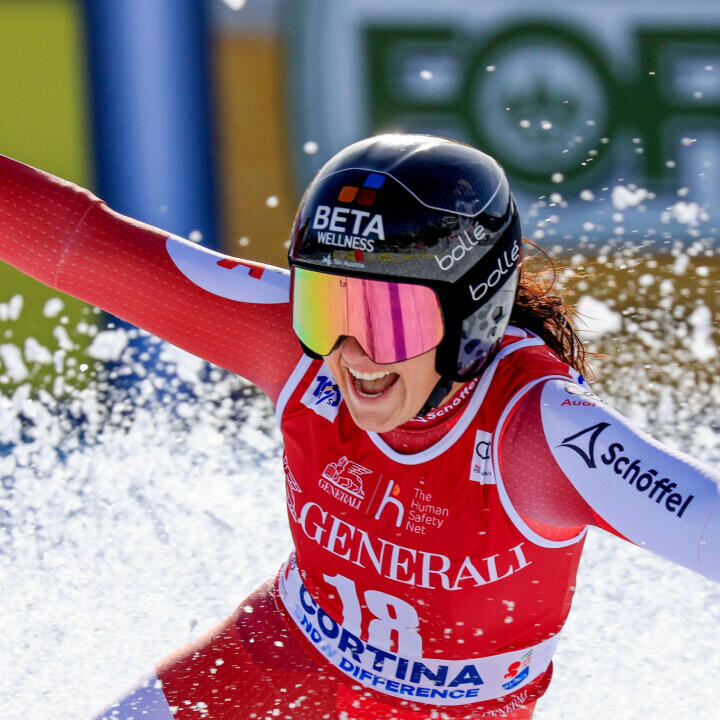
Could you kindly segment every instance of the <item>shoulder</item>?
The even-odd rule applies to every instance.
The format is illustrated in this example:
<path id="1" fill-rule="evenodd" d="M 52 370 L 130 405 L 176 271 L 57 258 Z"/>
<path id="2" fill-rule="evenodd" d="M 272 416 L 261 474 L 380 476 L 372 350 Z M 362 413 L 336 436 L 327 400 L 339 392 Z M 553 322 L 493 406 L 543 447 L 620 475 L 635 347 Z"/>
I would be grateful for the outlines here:
<path id="1" fill-rule="evenodd" d="M 526 383 L 511 403 L 506 416 L 508 421 L 512 419 L 515 426 L 526 427 L 530 424 L 541 429 L 549 446 L 555 448 L 575 432 L 583 432 L 594 423 L 606 422 L 608 417 L 616 414 L 597 397 L 582 376 L 568 368 L 568 373 L 565 377 L 562 372 L 543 374 Z"/>
<path id="2" fill-rule="evenodd" d="M 576 379 L 579 374 L 559 357 L 540 337 L 531 331 L 510 326 L 501 343 L 498 356 L 503 359 L 507 358 L 506 364 L 514 373 L 530 373 L 536 376 L 543 374 L 551 375 L 560 373 Z"/>
<path id="3" fill-rule="evenodd" d="M 516 404 L 532 387 L 552 379 L 557 379 L 564 382 L 584 382 L 579 373 L 565 363 L 535 334 L 525 330 L 510 327 L 507 332 L 495 357 L 486 371 L 492 380 L 490 392 L 503 404 Z"/>

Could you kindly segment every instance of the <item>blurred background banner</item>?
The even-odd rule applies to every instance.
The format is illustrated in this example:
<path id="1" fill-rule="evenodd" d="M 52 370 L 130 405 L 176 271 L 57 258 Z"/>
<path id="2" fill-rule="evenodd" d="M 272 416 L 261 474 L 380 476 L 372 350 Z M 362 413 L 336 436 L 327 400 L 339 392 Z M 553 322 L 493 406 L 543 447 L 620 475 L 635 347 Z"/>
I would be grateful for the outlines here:
<path id="1" fill-rule="evenodd" d="M 525 213 L 539 197 L 558 190 L 572 205 L 562 214 L 567 242 L 577 241 L 589 219 L 597 225 L 597 210 L 579 198 L 580 191 L 602 192 L 603 186 L 632 183 L 656 195 L 645 204 L 659 209 L 675 202 L 677 188 L 686 186 L 694 201 L 706 205 L 714 220 L 720 217 L 715 199 L 720 196 L 720 4 L 712 0 L 691 0 L 687 2 L 564 0 L 545 1 L 519 0 L 449 0 L 439 3 L 428 0 L 365 0 L 306 0 L 290 4 L 294 11 L 289 30 L 288 92 L 290 96 L 296 183 L 301 187 L 325 158 L 358 137 L 384 130 L 406 130 L 435 133 L 468 142 L 495 156 L 508 172 Z M 300 151 L 306 137 L 319 140 L 323 152 L 308 157 Z M 636 221 L 643 230 L 657 223 L 657 212 Z M 606 221 L 598 232 L 613 231 Z"/>
<path id="2" fill-rule="evenodd" d="M 82 5 L 71 0 L 0 0 L 0 152 L 87 187 L 93 187 L 93 150 L 91 141 L 87 73 L 86 39 Z M 84 382 L 79 369 L 86 358 L 77 352 L 78 345 L 89 343 L 102 324 L 101 315 L 83 303 L 45 287 L 2 263 L 0 271 L 0 388 L 4 394 L 29 378 L 35 386 L 45 386 L 63 395 L 67 379 L 81 386 Z M 22 357 L 12 351 L 13 345 L 22 351 Z"/>
<path id="3" fill-rule="evenodd" d="M 302 190 L 317 169 L 338 149 L 365 136 L 389 130 L 436 133 L 468 142 L 495 156 L 507 170 L 521 209 L 524 233 L 559 254 L 625 242 L 663 252 L 679 243 L 715 243 L 720 213 L 720 2 L 709 0 L 658 3 L 653 0 L 482 0 L 177 0 L 0 0 L 0 151 L 94 190 L 117 210 L 232 255 L 283 265 L 293 216 Z M 10 331 L 15 342 L 38 337 L 59 369 L 84 341 L 74 330 L 79 326 L 91 337 L 105 321 L 81 303 L 41 287 L 5 267 L 0 270 L 0 308 L 11 321 L 20 312 L 17 297 L 22 289 L 28 320 Z M 58 318 L 66 325 L 68 338 L 57 330 Z M 60 296 L 62 311 L 46 302 Z"/>
<path id="4" fill-rule="evenodd" d="M 162 0 L 83 0 L 87 41 L 86 62 L 90 85 L 89 107 L 93 122 L 93 142 L 97 192 L 113 209 L 185 237 L 195 232 L 210 247 L 217 247 L 212 109 L 209 41 L 205 0 L 184 0 L 177 2 Z"/>
<path id="5" fill-rule="evenodd" d="M 5 110 L 0 115 L 0 151 L 94 188 L 118 210 L 164 227 L 230 253 L 282 264 L 294 209 L 304 186 L 325 160 L 347 143 L 377 132 L 395 130 L 436 133 L 469 142 L 495 156 L 507 170 L 520 201 L 527 234 L 554 238 L 571 246 L 585 236 L 612 234 L 614 224 L 598 203 L 587 202 L 622 184 L 635 229 L 645 233 L 657 227 L 663 210 L 677 201 L 677 190 L 684 187 L 686 202 L 696 202 L 694 223 L 717 221 L 720 190 L 720 4 L 713 0 L 662 3 L 582 0 L 444 0 L 226 0 L 1 0 L 0 5 L 0 82 Z M 554 192 L 562 195 L 562 236 L 542 222 L 542 202 Z M 688 218 L 672 213 L 664 219 L 673 231 Z"/>

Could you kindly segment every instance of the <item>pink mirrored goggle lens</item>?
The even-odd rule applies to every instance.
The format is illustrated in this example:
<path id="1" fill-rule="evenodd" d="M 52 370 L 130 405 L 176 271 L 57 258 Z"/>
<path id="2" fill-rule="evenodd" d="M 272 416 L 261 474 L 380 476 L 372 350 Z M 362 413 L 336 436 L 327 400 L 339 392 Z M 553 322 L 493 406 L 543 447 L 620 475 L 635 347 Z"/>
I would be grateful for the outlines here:
<path id="1" fill-rule="evenodd" d="M 329 355 L 341 336 L 352 336 L 357 340 L 371 359 L 377 363 L 399 362 L 427 352 L 441 342 L 444 332 L 442 313 L 434 290 L 424 286 L 326 274 L 295 267 L 293 271 L 293 327 L 301 342 L 318 355 Z"/>

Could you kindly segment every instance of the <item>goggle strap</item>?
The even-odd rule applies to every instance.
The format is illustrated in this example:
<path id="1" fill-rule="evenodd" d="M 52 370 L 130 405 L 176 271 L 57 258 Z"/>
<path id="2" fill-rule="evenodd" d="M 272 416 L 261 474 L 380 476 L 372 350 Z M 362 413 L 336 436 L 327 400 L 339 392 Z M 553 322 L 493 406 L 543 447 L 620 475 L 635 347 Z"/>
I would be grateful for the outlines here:
<path id="1" fill-rule="evenodd" d="M 454 380 L 451 378 L 441 376 L 425 403 L 417 415 L 422 417 L 432 410 L 438 407 L 442 401 L 451 391 Z"/>

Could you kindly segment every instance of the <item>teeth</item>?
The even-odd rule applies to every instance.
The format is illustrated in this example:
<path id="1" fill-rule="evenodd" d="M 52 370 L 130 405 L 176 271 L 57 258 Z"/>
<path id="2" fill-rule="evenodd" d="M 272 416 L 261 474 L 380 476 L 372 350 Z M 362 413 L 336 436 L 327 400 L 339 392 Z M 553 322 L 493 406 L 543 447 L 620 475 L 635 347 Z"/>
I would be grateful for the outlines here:
<path id="1" fill-rule="evenodd" d="M 390 374 L 390 372 L 383 372 L 365 373 L 357 371 L 351 368 L 348 368 L 349 371 L 355 378 L 363 380 L 376 380 L 384 377 Z"/>

